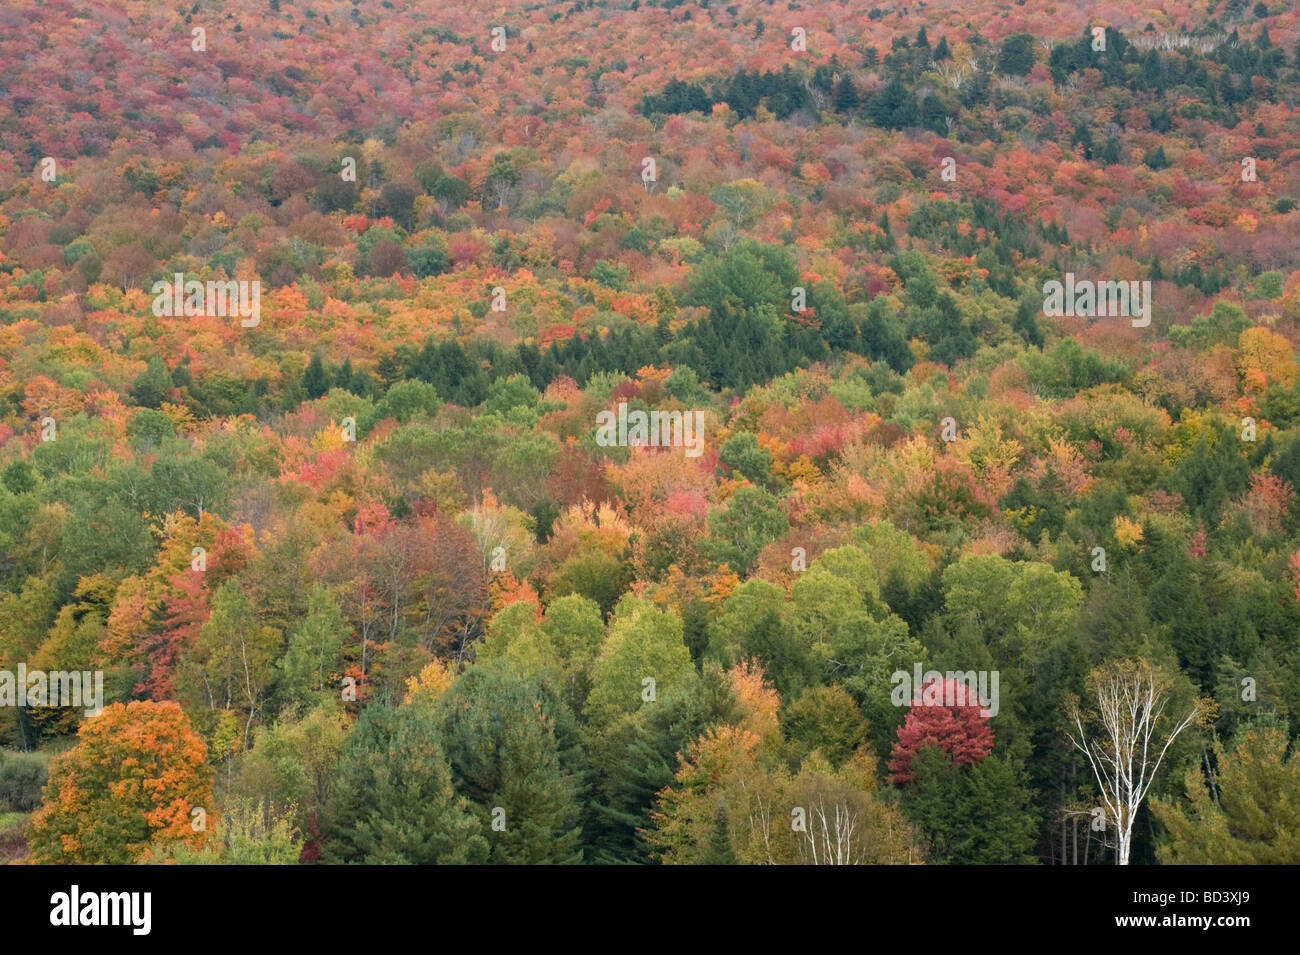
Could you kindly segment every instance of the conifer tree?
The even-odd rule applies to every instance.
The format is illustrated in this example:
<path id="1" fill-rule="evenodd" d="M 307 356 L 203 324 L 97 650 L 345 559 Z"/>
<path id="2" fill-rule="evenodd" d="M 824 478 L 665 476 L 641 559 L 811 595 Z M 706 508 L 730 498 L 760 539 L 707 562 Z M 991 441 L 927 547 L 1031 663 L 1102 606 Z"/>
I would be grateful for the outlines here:
<path id="1" fill-rule="evenodd" d="M 323 857 L 325 862 L 377 864 L 439 864 L 482 863 L 489 848 L 468 802 L 453 791 L 449 767 L 438 737 L 438 720 L 427 708 L 415 705 L 398 708 L 371 706 L 363 712 L 340 760 L 339 774 L 325 818 Z"/>
<path id="2" fill-rule="evenodd" d="M 1153 813 L 1169 832 L 1169 840 L 1156 851 L 1163 864 L 1239 865 L 1244 864 L 1294 865 L 1300 862 L 1300 752 L 1288 744 L 1285 722 L 1266 717 L 1241 729 L 1229 747 L 1216 740 L 1213 746 L 1213 771 L 1209 777 L 1199 764 L 1188 771 L 1185 781 L 1185 797 L 1151 801 Z"/>
<path id="3" fill-rule="evenodd" d="M 574 863 L 582 860 L 579 793 L 585 781 L 573 717 L 556 694 L 535 682 L 516 675 L 503 661 L 472 666 L 439 702 L 442 731 L 456 789 L 470 801 L 491 847 L 488 861 L 495 864 L 541 864 Z"/>

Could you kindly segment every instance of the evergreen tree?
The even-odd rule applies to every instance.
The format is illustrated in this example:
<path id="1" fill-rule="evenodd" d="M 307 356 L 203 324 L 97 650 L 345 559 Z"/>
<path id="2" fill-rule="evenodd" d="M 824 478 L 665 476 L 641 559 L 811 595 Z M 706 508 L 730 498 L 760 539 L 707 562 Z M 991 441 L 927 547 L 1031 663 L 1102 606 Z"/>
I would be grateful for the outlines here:
<path id="1" fill-rule="evenodd" d="M 932 93 L 922 101 L 920 112 L 920 123 L 922 127 L 942 136 L 947 135 L 947 119 L 949 111 L 937 95 Z"/>
<path id="2" fill-rule="evenodd" d="M 332 386 L 357 394 L 361 394 L 360 383 L 355 379 L 355 375 L 350 358 L 346 358 L 335 374 Z"/>
<path id="3" fill-rule="evenodd" d="M 1289 745 L 1285 722 L 1268 716 L 1241 728 L 1229 748 L 1216 740 L 1213 745 L 1214 771 L 1208 780 L 1201 766 L 1190 769 L 1185 780 L 1186 799 L 1151 801 L 1152 812 L 1168 831 L 1170 839 L 1158 849 L 1158 858 L 1164 864 L 1237 865 L 1247 864 L 1286 865 L 1300 864 L 1300 752 Z"/>
<path id="4" fill-rule="evenodd" d="M 841 78 L 835 89 L 833 105 L 834 110 L 841 113 L 851 113 L 857 110 L 860 105 L 861 99 L 851 78 L 846 75 Z"/>
<path id="5" fill-rule="evenodd" d="M 697 865 L 738 865 L 729 831 L 727 810 L 724 802 L 719 801 L 714 818 L 713 826 L 709 839 L 700 856 Z"/>
<path id="6" fill-rule="evenodd" d="M 895 78 L 870 98 L 867 110 L 868 116 L 873 124 L 887 129 L 903 129 L 917 125 L 918 111 L 915 95 L 900 79 Z"/>
<path id="7" fill-rule="evenodd" d="M 394 707 L 369 706 L 359 718 L 340 761 L 335 787 L 326 814 L 322 855 L 325 862 L 376 864 L 449 864 L 482 863 L 488 855 L 488 845 L 468 802 L 453 791 L 449 767 L 438 737 L 438 720 L 422 706 Z"/>
<path id="8" fill-rule="evenodd" d="M 146 408 L 157 408 L 167 397 L 175 386 L 163 360 L 158 357 L 153 357 L 148 360 L 146 370 L 136 378 L 130 389 L 131 398 L 136 404 Z"/>
<path id="9" fill-rule="evenodd" d="M 590 747 L 592 762 L 599 774 L 593 806 L 597 828 L 592 861 L 601 864 L 644 864 L 650 862 L 650 849 L 644 836 L 651 828 L 651 814 L 657 793 L 672 783 L 680 754 L 707 729 L 731 717 L 736 702 L 729 678 L 715 663 L 705 667 L 700 679 L 619 720 L 606 732 L 592 736 Z"/>
<path id="10" fill-rule="evenodd" d="M 929 746 L 918 752 L 912 763 L 917 778 L 903 795 L 903 810 L 929 842 L 931 860 L 951 864 L 1025 864 L 1035 862 L 1033 852 L 1038 825 L 1030 794 L 1012 763 L 993 754 L 972 766 L 960 767 L 939 747 Z"/>
<path id="11" fill-rule="evenodd" d="M 323 361 L 319 353 L 314 353 L 304 373 L 303 380 L 303 387 L 309 399 L 313 400 L 322 397 L 328 392 L 330 385 L 329 375 L 324 366 Z"/>
<path id="12" fill-rule="evenodd" d="M 1026 33 L 1017 33 L 1009 36 L 1004 41 L 998 56 L 997 65 L 999 72 L 1009 75 L 1027 75 L 1034 67 L 1034 36 Z"/>
<path id="13" fill-rule="evenodd" d="M 503 661 L 472 666 L 439 702 L 439 714 L 456 790 L 469 799 L 491 846 L 490 864 L 539 864 L 576 863 L 582 860 L 579 792 L 584 782 L 573 717 L 553 690 L 514 674 Z"/>
<path id="14" fill-rule="evenodd" d="M 1092 159 L 1093 143 L 1093 136 L 1090 126 L 1086 123 L 1081 123 L 1075 130 L 1072 139 L 1073 144 L 1082 146 L 1084 158 L 1088 159 Z"/>

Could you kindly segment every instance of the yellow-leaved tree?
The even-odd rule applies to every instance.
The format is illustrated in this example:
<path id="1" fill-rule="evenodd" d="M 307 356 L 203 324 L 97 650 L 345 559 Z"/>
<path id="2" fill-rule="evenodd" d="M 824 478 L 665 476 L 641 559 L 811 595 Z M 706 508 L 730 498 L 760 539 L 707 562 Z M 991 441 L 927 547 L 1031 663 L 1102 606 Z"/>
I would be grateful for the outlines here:
<path id="1" fill-rule="evenodd" d="M 201 850 L 214 828 L 212 778 L 205 764 L 206 747 L 178 705 L 172 702 L 134 701 L 114 704 L 81 725 L 78 744 L 52 761 L 42 806 L 32 815 L 28 834 L 31 858 L 36 863 L 129 864 L 140 860 L 151 843 L 179 842 Z"/>

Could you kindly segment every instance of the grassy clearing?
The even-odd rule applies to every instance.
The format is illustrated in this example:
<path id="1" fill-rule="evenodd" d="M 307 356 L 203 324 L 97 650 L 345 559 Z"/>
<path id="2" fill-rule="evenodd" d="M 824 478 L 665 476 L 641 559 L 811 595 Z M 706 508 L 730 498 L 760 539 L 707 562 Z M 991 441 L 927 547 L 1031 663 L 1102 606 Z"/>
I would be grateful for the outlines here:
<path id="1" fill-rule="evenodd" d="M 30 814 L 17 812 L 2 812 L 0 816 L 0 864 L 7 864 L 23 858 L 27 852 L 27 845 L 25 835 L 25 825 Z"/>

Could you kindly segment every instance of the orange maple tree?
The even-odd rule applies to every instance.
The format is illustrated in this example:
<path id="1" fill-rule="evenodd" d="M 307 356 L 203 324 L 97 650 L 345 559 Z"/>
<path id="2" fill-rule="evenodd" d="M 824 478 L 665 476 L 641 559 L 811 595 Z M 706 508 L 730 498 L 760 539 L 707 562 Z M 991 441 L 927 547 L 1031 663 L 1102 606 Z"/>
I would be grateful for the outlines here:
<path id="1" fill-rule="evenodd" d="M 114 704 L 82 724 L 77 745 L 52 761 L 43 804 L 30 820 L 29 839 L 32 860 L 39 863 L 126 864 L 139 860 L 152 843 L 183 842 L 195 850 L 204 848 L 216 820 L 205 815 L 213 804 L 212 779 L 204 764 L 208 750 L 175 702 L 134 701 L 127 704 Z"/>

